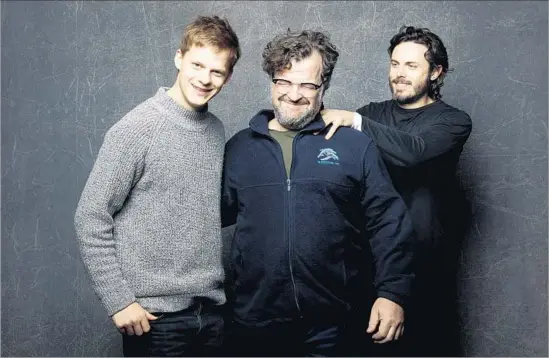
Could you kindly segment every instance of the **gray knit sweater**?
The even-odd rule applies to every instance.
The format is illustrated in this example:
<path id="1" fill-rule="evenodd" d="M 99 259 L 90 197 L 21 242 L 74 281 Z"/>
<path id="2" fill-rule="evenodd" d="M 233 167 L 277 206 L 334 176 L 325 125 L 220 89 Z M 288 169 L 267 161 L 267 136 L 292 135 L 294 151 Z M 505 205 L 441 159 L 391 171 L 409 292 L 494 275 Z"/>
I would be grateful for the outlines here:
<path id="1" fill-rule="evenodd" d="M 75 225 L 83 261 L 91 279 L 93 287 L 111 316 L 135 301 L 151 312 L 172 312 L 187 308 L 195 297 L 208 297 L 220 304 L 224 303 L 220 216 L 220 188 L 225 137 L 223 123 L 209 112 L 195 112 L 184 109 L 168 96 L 165 88 L 160 88 L 156 94 L 130 111 L 107 132 L 102 146 L 81 196 L 75 216 Z"/>

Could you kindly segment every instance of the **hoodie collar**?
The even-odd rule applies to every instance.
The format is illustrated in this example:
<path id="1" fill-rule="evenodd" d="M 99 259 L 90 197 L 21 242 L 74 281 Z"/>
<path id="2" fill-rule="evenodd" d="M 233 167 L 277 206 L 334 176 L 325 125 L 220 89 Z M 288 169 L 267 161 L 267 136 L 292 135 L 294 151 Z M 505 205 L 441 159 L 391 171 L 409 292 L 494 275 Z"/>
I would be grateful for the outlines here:
<path id="1" fill-rule="evenodd" d="M 250 120 L 249 125 L 252 130 L 261 134 L 269 135 L 268 122 L 275 118 L 274 111 L 265 109 L 260 111 Z M 319 112 L 311 122 L 307 126 L 297 132 L 304 132 L 313 131 L 317 132 L 323 130 L 326 126 Z"/>

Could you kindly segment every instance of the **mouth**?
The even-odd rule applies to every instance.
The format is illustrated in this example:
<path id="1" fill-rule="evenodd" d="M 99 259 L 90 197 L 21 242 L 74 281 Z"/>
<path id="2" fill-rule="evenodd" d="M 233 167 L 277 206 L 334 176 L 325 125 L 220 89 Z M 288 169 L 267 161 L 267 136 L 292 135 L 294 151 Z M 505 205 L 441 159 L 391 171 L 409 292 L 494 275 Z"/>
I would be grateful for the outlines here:
<path id="1" fill-rule="evenodd" d="M 306 99 L 302 98 L 297 101 L 292 101 L 285 97 L 281 97 L 280 99 L 279 97 L 279 101 L 288 105 L 296 107 L 301 106 L 308 105 L 309 103 Z"/>
<path id="2" fill-rule="evenodd" d="M 191 84 L 194 89 L 199 93 L 197 94 L 204 96 L 210 93 L 213 89 L 210 89 L 198 87 L 193 84 Z"/>

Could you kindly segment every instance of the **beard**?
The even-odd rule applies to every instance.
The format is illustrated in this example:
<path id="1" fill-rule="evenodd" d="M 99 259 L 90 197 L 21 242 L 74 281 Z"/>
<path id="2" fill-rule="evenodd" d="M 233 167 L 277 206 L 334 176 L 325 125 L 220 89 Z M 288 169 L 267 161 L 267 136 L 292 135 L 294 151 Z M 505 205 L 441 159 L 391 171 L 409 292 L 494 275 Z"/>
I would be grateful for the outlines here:
<path id="1" fill-rule="evenodd" d="M 280 102 L 285 102 L 294 104 L 299 105 L 305 105 L 310 103 L 306 98 L 302 98 L 296 102 L 291 101 L 286 95 L 284 95 L 278 98 L 278 102 L 273 104 L 275 116 L 280 125 L 289 130 L 293 130 L 294 131 L 302 129 L 312 122 L 320 110 L 320 101 L 317 101 L 315 107 L 310 108 L 298 115 L 293 116 L 283 109 Z"/>
<path id="2" fill-rule="evenodd" d="M 421 82 L 416 85 L 413 85 L 412 82 L 397 78 L 393 80 L 389 79 L 390 88 L 393 96 L 397 103 L 402 105 L 406 105 L 414 103 L 428 94 L 430 85 L 430 81 L 428 76 Z M 398 82 L 402 83 L 406 83 L 408 85 L 412 85 L 412 94 L 398 94 L 394 87 Z"/>

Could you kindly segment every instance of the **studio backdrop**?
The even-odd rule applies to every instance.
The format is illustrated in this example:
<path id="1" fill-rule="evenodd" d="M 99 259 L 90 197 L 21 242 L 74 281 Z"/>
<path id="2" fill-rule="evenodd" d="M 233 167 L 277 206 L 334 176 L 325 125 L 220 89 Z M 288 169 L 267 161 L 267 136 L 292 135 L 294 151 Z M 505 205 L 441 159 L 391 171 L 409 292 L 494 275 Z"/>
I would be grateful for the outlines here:
<path id="1" fill-rule="evenodd" d="M 199 14 L 227 17 L 241 41 L 242 55 L 230 82 L 208 107 L 225 123 L 227 138 L 247 126 L 250 118 L 260 109 L 270 107 L 269 78 L 261 71 L 261 52 L 268 41 L 285 30 L 315 29 L 328 32 L 341 53 L 325 101 L 326 107 L 354 110 L 369 102 L 388 99 L 388 41 L 403 24 L 429 28 L 444 40 L 454 71 L 447 76 L 442 92 L 444 101 L 467 112 L 473 119 L 473 130 L 460 160 L 459 177 L 471 205 L 472 221 L 460 255 L 460 271 L 458 279 L 462 346 L 467 356 L 547 356 L 547 238 L 548 4 L 543 1 L 408 1 L 310 1 L 176 1 L 66 1 L 3 1 L 1 5 L 1 82 L 1 184 L 2 196 L 1 299 L 2 356 L 121 356 L 121 338 L 92 290 L 80 257 L 73 225 L 74 210 L 107 130 L 132 108 L 154 94 L 159 86 L 172 86 L 176 75 L 173 59 L 183 28 Z"/>

